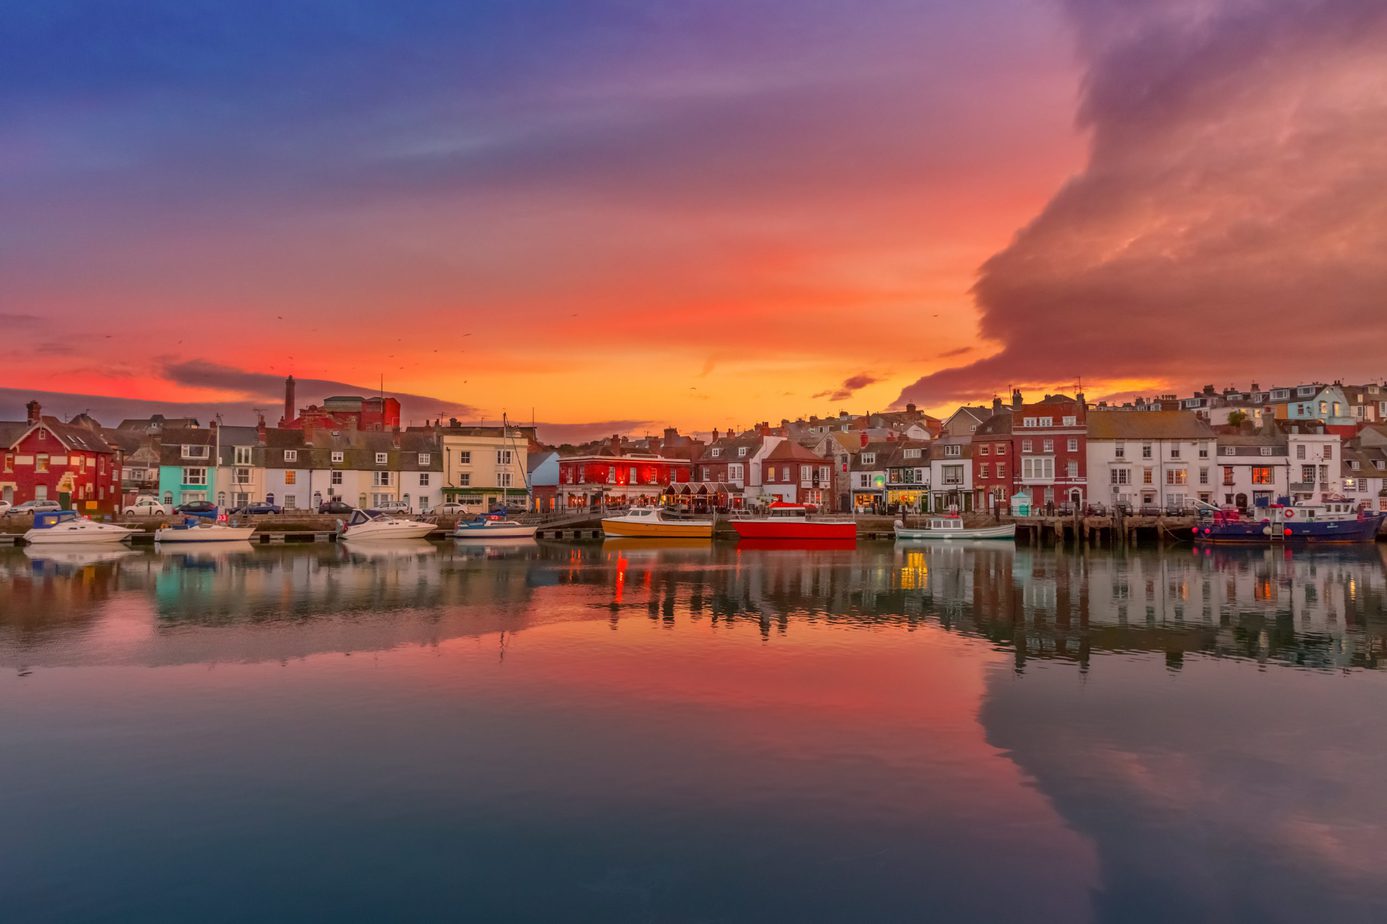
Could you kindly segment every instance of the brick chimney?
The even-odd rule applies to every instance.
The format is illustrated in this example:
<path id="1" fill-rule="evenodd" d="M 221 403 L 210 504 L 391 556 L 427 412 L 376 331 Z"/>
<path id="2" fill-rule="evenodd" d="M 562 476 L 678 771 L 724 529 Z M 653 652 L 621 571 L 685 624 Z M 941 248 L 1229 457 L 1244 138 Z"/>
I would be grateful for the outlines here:
<path id="1" fill-rule="evenodd" d="M 41 405 L 37 400 L 32 400 L 26 403 L 27 422 L 30 426 L 39 423 L 41 419 Z"/>
<path id="2" fill-rule="evenodd" d="M 993 414 L 998 413 L 1002 410 L 1003 404 L 1001 398 L 998 396 L 994 396 L 992 403 Z"/>
<path id="3" fill-rule="evenodd" d="M 864 429 L 860 435 L 860 445 L 864 448 L 868 445 L 869 441 L 869 437 L 866 431 Z"/>
<path id="4" fill-rule="evenodd" d="M 285 379 L 285 389 L 284 422 L 292 421 L 296 415 L 295 388 L 296 384 L 292 374 Z"/>
<path id="5" fill-rule="evenodd" d="M 711 438 L 710 442 L 716 442 L 719 438 L 719 430 L 715 427 L 711 432 Z"/>
<path id="6" fill-rule="evenodd" d="M 263 413 L 257 414 L 257 441 L 263 446 L 267 440 L 267 431 L 266 422 Z"/>
<path id="7" fill-rule="evenodd" d="M 1013 389 L 1012 396 L 1012 408 L 1019 411 L 1023 406 L 1024 403 L 1021 391 L 1018 389 Z"/>

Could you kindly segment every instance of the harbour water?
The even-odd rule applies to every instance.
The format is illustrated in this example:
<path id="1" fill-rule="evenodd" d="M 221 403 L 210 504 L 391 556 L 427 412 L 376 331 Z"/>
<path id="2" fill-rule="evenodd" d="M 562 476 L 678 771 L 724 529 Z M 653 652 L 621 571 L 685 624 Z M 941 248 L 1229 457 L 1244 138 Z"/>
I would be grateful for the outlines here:
<path id="1" fill-rule="evenodd" d="M 995 545 L 772 550 L 720 545 L 448 545 L 423 542 L 367 549 L 332 545 L 235 548 L 214 552 L 0 550 L 0 906 L 9 920 L 956 921 L 1382 920 L 1387 917 L 1387 670 L 1387 570 L 1383 548 L 1075 551 Z"/>

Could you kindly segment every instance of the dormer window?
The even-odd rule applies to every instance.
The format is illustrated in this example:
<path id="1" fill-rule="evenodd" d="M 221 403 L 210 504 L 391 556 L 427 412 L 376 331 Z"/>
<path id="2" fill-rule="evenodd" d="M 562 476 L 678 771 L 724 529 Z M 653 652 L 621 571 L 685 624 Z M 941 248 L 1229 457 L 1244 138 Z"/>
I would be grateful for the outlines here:
<path id="1" fill-rule="evenodd" d="M 344 452 L 340 451 L 333 451 L 331 454 L 331 462 L 335 464 L 340 464 L 344 462 Z"/>
<path id="2" fill-rule="evenodd" d="M 865 452 L 861 454 L 860 460 L 862 465 L 867 466 L 875 464 L 875 453 Z"/>
<path id="3" fill-rule="evenodd" d="M 377 452 L 375 455 L 375 464 L 380 465 L 387 464 L 388 458 L 388 454 L 383 452 Z"/>
<path id="4" fill-rule="evenodd" d="M 40 440 L 47 440 L 48 431 L 44 428 L 40 427 L 37 431 L 37 438 Z"/>
<path id="5" fill-rule="evenodd" d="M 1264 446 L 1260 448 L 1260 456 L 1269 456 L 1273 455 L 1272 447 Z"/>
<path id="6" fill-rule="evenodd" d="M 285 463 L 292 462 L 297 462 L 298 455 L 297 454 L 297 450 L 285 450 L 283 455 Z"/>
<path id="7" fill-rule="evenodd" d="M 421 466 L 426 466 L 431 464 L 431 453 L 418 453 L 418 464 Z"/>
<path id="8" fill-rule="evenodd" d="M 181 448 L 182 457 L 186 459 L 207 459 L 209 456 L 209 447 L 205 445 L 190 445 L 184 444 Z"/>
<path id="9" fill-rule="evenodd" d="M 961 457 L 961 446 L 957 444 L 952 444 L 944 446 L 944 453 L 946 457 Z"/>
<path id="10" fill-rule="evenodd" d="M 715 458 L 720 457 L 721 453 L 721 447 L 715 447 L 711 449 L 711 456 Z"/>
<path id="11" fill-rule="evenodd" d="M 745 457 L 747 453 L 747 447 L 743 446 L 738 448 L 738 457 Z"/>
<path id="12" fill-rule="evenodd" d="M 1068 427 L 1072 427 L 1077 425 L 1077 421 L 1076 416 L 1064 416 L 1062 419 L 1063 426 Z"/>
<path id="13" fill-rule="evenodd" d="M 1037 424 L 1037 418 L 1033 417 L 1028 417 L 1023 419 L 1023 426 L 1028 427 L 1035 427 Z"/>

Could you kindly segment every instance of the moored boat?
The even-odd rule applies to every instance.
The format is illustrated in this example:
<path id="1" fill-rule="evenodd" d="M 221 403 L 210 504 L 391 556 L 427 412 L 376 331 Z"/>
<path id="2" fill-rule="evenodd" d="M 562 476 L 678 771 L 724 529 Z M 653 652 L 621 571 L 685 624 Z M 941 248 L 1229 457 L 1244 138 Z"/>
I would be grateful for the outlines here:
<path id="1" fill-rule="evenodd" d="M 713 519 L 681 516 L 659 507 L 643 508 L 633 508 L 622 515 L 603 518 L 601 524 L 605 537 L 658 538 L 712 538 L 714 526 Z"/>
<path id="2" fill-rule="evenodd" d="M 524 524 L 517 521 L 505 518 L 497 514 L 487 514 L 459 523 L 452 534 L 453 538 L 470 540 L 515 539 L 534 538 L 538 525 Z"/>
<path id="3" fill-rule="evenodd" d="M 767 540 L 856 540 L 856 522 L 849 518 L 825 517 L 815 516 L 813 509 L 807 505 L 782 502 L 775 502 L 770 505 L 765 516 L 737 518 L 730 520 L 740 539 Z"/>
<path id="4" fill-rule="evenodd" d="M 436 523 L 384 514 L 371 515 L 360 509 L 354 511 L 351 518 L 347 523 L 340 536 L 341 540 L 356 541 L 360 540 L 381 541 L 410 540 L 424 538 L 437 529 Z"/>
<path id="5" fill-rule="evenodd" d="M 1206 512 L 1193 528 L 1193 538 L 1200 542 L 1263 543 L 1297 541 L 1316 543 L 1361 543 L 1374 541 L 1387 515 L 1356 507 L 1353 503 L 1344 499 L 1332 498 L 1320 504 L 1299 503 L 1292 505 L 1275 505 L 1267 508 L 1264 516 L 1245 516 L 1235 510 L 1223 509 Z"/>
<path id="6" fill-rule="evenodd" d="M 79 516 L 74 510 L 42 511 L 34 516 L 33 527 L 24 534 L 24 541 L 34 545 L 80 545 L 104 543 L 118 543 L 126 540 L 136 531 L 112 524 L 100 523 Z"/>
<path id="7" fill-rule="evenodd" d="M 929 519 L 924 527 L 908 527 L 900 520 L 895 521 L 894 526 L 895 537 L 899 540 L 997 540 L 1014 541 L 1016 528 L 1014 523 L 979 527 L 966 527 L 960 517 L 940 517 Z"/>
<path id="8" fill-rule="evenodd" d="M 183 525 L 172 527 L 161 527 L 154 532 L 155 541 L 160 544 L 181 543 L 235 542 L 245 542 L 251 538 L 255 530 L 255 526 L 232 526 L 199 518 L 189 518 Z"/>

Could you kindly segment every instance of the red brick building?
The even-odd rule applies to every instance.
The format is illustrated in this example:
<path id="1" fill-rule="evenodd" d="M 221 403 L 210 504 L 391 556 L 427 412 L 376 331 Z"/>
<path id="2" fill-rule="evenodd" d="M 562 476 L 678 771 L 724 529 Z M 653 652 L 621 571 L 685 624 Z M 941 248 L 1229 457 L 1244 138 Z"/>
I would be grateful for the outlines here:
<path id="1" fill-rule="evenodd" d="M 1087 427 L 1085 398 L 1081 393 L 1075 398 L 1059 395 L 1047 395 L 1043 401 L 1014 408 L 1011 417 L 1013 454 L 1018 470 L 1016 474 L 1021 490 L 1030 496 L 1033 509 L 1047 511 L 1065 503 L 1081 509 L 1088 502 L 1087 469 Z"/>
<path id="2" fill-rule="evenodd" d="M 655 455 L 632 454 L 628 455 L 589 455 L 561 458 L 559 464 L 558 502 L 560 506 L 573 510 L 630 505 L 656 505 L 670 484 L 690 481 L 692 463 L 686 459 L 673 459 Z"/>
<path id="3" fill-rule="evenodd" d="M 400 428 L 401 408 L 399 401 L 392 397 L 333 396 L 324 399 L 322 405 L 310 405 L 295 409 L 295 380 L 290 375 L 285 382 L 284 414 L 279 423 L 280 428 L 306 430 L 335 430 L 390 431 Z"/>
<path id="4" fill-rule="evenodd" d="M 1010 409 L 996 403 L 990 417 L 977 426 L 972 435 L 970 449 L 974 498 L 974 509 L 978 511 L 1004 511 L 1009 509 L 1011 499 L 1017 488 L 1018 467 L 1012 443 L 1013 414 Z"/>
<path id="5" fill-rule="evenodd" d="M 776 499 L 792 503 L 812 504 L 821 507 L 828 507 L 832 504 L 834 480 L 831 461 L 789 439 L 779 443 L 765 458 L 762 469 L 763 475 L 761 496 L 769 501 Z"/>
<path id="6" fill-rule="evenodd" d="M 121 456 L 117 449 L 105 441 L 96 429 L 43 416 L 38 401 L 29 401 L 26 421 L 0 422 L 0 498 L 15 504 L 37 499 L 61 501 L 65 496 L 70 499 L 72 508 L 87 513 L 112 513 L 120 502 Z"/>

